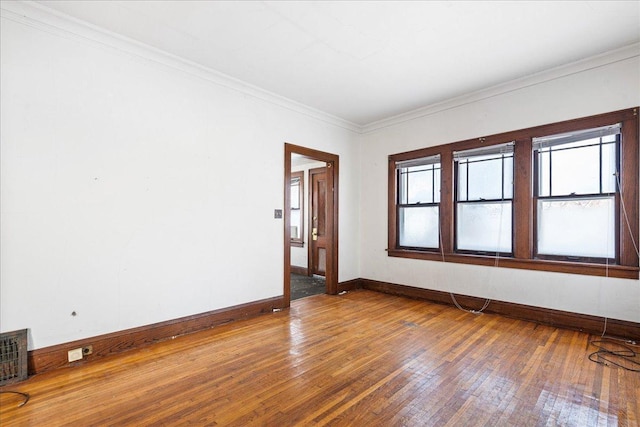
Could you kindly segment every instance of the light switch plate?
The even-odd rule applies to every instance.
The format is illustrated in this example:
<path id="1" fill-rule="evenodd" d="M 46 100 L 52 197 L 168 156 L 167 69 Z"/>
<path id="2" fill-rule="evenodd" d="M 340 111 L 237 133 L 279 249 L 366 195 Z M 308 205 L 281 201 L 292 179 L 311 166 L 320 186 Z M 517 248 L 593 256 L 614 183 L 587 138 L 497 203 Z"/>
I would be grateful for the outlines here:
<path id="1" fill-rule="evenodd" d="M 283 218 L 282 217 L 282 209 L 275 209 L 274 212 L 274 218 L 279 219 Z"/>

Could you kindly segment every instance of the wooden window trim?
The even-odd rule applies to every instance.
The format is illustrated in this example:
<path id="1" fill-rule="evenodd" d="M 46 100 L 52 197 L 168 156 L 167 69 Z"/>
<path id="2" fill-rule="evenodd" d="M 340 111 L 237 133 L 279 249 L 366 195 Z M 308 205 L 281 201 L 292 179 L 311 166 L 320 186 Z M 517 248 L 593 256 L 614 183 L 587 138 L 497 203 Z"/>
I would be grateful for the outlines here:
<path id="1" fill-rule="evenodd" d="M 295 172 L 291 172 L 291 180 L 298 178 L 300 187 L 299 192 L 299 199 L 298 204 L 300 212 L 300 227 L 299 238 L 291 238 L 291 246 L 296 247 L 304 247 L 304 183 L 304 171 L 297 171 Z"/>
<path id="2" fill-rule="evenodd" d="M 513 217 L 514 193 L 513 188 L 511 197 L 505 199 L 504 195 L 504 166 L 502 172 L 502 187 L 501 191 L 503 195 L 502 199 L 487 199 L 469 200 L 468 198 L 465 200 L 459 200 L 460 196 L 458 193 L 460 184 L 458 179 L 460 168 L 460 162 L 454 160 L 453 168 L 454 186 L 453 190 L 454 206 L 454 224 L 457 224 L 458 218 L 458 207 L 461 205 L 470 205 L 476 203 L 509 202 L 511 203 L 512 211 L 511 220 L 513 233 Z M 458 239 L 459 235 L 458 231 L 454 226 L 454 251 L 459 254 L 476 255 L 483 255 L 491 253 L 495 254 L 495 251 L 483 250 L 460 249 L 458 246 L 459 241 Z M 511 246 L 511 252 L 499 252 L 497 256 L 504 257 L 511 257 L 513 254 L 513 235 L 512 233 Z M 514 169 L 515 171 L 515 154 L 512 153 L 511 157 L 513 158 Z M 467 169 L 467 181 L 469 175 Z M 468 191 L 468 183 L 467 185 L 467 193 Z"/>
<path id="3" fill-rule="evenodd" d="M 549 194 L 540 195 L 540 183 L 541 177 L 538 169 L 540 158 L 534 149 L 532 161 L 533 163 L 533 190 L 534 196 L 533 201 L 534 211 L 540 201 L 594 200 L 596 199 L 613 198 L 615 206 L 613 235 L 620 236 L 619 224 L 621 220 L 625 220 L 621 216 L 619 192 L 614 189 L 614 193 L 602 191 L 602 163 L 600 166 L 599 175 L 599 181 L 600 191 L 589 193 L 554 194 L 551 175 L 549 171 L 547 177 L 549 190 Z M 534 256 L 538 259 L 561 261 L 570 261 L 601 264 L 605 263 L 618 265 L 617 259 L 599 257 L 573 256 L 567 255 L 557 255 L 546 253 L 541 253 L 537 247 L 537 231 L 534 226 Z M 621 137 L 616 134 L 616 141 L 605 144 L 616 144 L 616 163 L 619 165 L 620 150 L 621 144 Z M 555 152 L 552 150 L 547 153 L 549 157 L 549 164 L 553 163 L 554 156 Z M 564 153 L 571 150 L 577 150 L 581 149 L 577 147 L 563 148 Z M 537 219 L 538 211 L 534 212 L 534 224 L 537 223 Z M 598 144 L 600 145 L 599 156 L 602 156 L 601 145 L 601 139 Z M 619 251 L 617 250 L 615 256 L 619 255 Z M 622 169 L 618 165 L 616 169 Z"/>
<path id="4" fill-rule="evenodd" d="M 388 256 L 479 265 L 496 265 L 495 256 L 458 253 L 454 251 L 454 183 L 453 152 L 514 141 L 514 184 L 513 207 L 514 215 L 513 238 L 513 257 L 499 257 L 498 266 L 510 268 L 635 279 L 639 276 L 638 255 L 634 246 L 638 244 L 639 224 L 638 107 L 623 110 L 467 140 L 390 155 L 388 165 Z M 609 125 L 621 122 L 620 173 L 620 206 L 623 202 L 629 221 L 629 226 L 621 215 L 617 225 L 618 241 L 618 263 L 614 265 L 542 259 L 534 258 L 534 213 L 532 138 Z M 442 246 L 441 251 L 406 249 L 398 247 L 397 216 L 396 212 L 397 186 L 396 162 L 435 155 L 441 155 L 441 178 L 440 223 Z"/>
<path id="5" fill-rule="evenodd" d="M 396 198 L 396 216 L 403 208 L 411 208 L 436 207 L 438 210 L 438 218 L 440 214 L 440 200 L 436 201 L 435 189 L 433 186 L 431 193 L 431 202 L 426 202 L 408 203 L 408 194 L 406 203 L 400 203 L 401 196 Z M 398 168 L 396 164 L 395 172 L 396 176 L 396 180 L 402 176 L 402 170 L 405 168 Z M 435 248 L 429 247 L 421 247 L 415 249 L 419 250 L 434 250 L 439 248 L 439 243 Z M 410 250 L 414 248 L 407 245 L 401 246 L 398 240 L 398 247 Z M 432 184 L 435 180 L 435 168 L 432 168 Z M 409 193 L 408 183 L 405 192 Z M 441 169 L 438 165 L 437 171 Z M 439 165 L 439 158 L 437 164 Z M 399 235 L 398 239 L 400 239 Z"/>

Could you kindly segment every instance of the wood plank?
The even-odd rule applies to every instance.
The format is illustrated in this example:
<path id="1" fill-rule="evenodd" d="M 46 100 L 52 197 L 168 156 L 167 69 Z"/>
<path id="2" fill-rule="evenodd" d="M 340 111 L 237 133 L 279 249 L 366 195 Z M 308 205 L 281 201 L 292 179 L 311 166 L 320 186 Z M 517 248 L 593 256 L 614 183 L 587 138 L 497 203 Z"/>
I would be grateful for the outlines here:
<path id="1" fill-rule="evenodd" d="M 31 400 L 18 409 L 19 396 L 0 393 L 0 425 L 166 425 L 183 424 L 240 426 L 251 425 L 580 425 L 636 425 L 639 415 L 640 375 L 588 361 L 588 354 L 596 350 L 589 341 L 600 338 L 580 332 L 556 328 L 490 314 L 475 315 L 447 306 L 365 290 L 354 290 L 340 296 L 319 295 L 294 301 L 290 309 L 219 326 L 96 360 L 92 363 L 47 372 L 3 388 L 30 393 Z"/>

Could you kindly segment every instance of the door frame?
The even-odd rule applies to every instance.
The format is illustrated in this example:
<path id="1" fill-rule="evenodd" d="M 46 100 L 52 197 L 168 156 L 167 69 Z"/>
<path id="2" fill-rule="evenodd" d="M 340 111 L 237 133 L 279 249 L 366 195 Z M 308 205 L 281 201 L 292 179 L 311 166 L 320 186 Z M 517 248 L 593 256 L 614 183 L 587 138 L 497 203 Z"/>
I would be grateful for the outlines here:
<path id="1" fill-rule="evenodd" d="M 284 222 L 284 287 L 283 292 L 284 306 L 289 308 L 291 299 L 290 277 L 291 271 L 291 243 L 290 216 L 291 202 L 290 198 L 291 164 L 291 155 L 295 153 L 326 163 L 327 169 L 327 217 L 326 232 L 327 236 L 326 263 L 326 286 L 327 294 L 336 295 L 338 291 L 338 238 L 339 162 L 339 156 L 334 154 L 291 144 L 285 142 L 284 169 L 284 210 L 283 214 Z"/>

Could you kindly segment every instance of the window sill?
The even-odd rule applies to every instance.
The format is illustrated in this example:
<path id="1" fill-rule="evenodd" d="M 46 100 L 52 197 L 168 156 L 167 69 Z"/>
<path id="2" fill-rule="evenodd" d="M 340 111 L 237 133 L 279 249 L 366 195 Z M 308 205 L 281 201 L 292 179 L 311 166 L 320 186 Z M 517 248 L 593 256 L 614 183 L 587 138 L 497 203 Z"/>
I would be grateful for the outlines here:
<path id="1" fill-rule="evenodd" d="M 608 265 L 588 263 L 575 263 L 559 261 L 523 259 L 505 258 L 500 257 L 498 260 L 498 266 L 508 268 L 556 272 L 627 279 L 639 279 L 639 268 L 635 267 L 615 265 Z M 497 259 L 493 256 L 469 255 L 463 255 L 455 253 L 444 253 L 444 262 L 479 265 L 494 266 Z M 395 257 L 416 259 L 420 259 L 443 262 L 443 254 L 436 252 L 428 252 L 412 250 L 394 249 L 388 249 L 388 256 Z"/>

